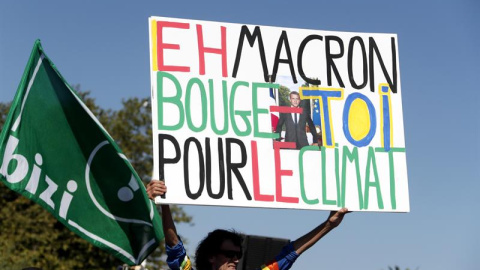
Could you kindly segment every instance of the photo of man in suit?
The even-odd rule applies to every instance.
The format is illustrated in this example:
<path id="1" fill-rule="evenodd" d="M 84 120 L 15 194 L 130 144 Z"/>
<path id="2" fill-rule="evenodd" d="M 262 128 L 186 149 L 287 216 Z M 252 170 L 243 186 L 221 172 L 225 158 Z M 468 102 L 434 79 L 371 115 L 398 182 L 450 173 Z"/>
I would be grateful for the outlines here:
<path id="1" fill-rule="evenodd" d="M 281 136 L 283 125 L 285 125 L 285 142 L 295 142 L 298 150 L 305 146 L 309 145 L 307 138 L 306 129 L 307 123 L 312 135 L 313 141 L 312 145 L 318 145 L 318 136 L 313 122 L 308 109 L 303 108 L 303 112 L 299 114 L 297 113 L 281 113 L 275 132 Z M 289 96 L 291 108 L 292 107 L 298 108 L 301 103 L 300 94 L 295 91 L 291 91 Z"/>

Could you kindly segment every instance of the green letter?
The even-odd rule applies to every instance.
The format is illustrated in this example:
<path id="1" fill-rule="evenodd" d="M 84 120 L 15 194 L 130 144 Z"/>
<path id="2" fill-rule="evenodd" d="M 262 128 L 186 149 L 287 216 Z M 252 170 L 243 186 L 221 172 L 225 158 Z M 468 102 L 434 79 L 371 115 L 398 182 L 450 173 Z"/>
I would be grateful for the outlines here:
<path id="1" fill-rule="evenodd" d="M 258 94 L 257 92 L 258 88 L 267 88 L 265 89 L 274 88 L 279 88 L 279 84 L 261 83 L 252 83 L 253 93 L 252 99 L 253 103 L 253 111 L 254 133 L 254 137 L 265 138 L 275 139 L 279 137 L 278 133 L 273 133 L 271 129 L 271 127 L 269 132 L 261 132 L 259 131 L 258 114 L 269 114 L 269 110 L 267 109 L 262 108 L 258 108 Z"/>
<path id="2" fill-rule="evenodd" d="M 365 202 L 365 209 L 368 209 L 369 197 L 369 189 L 370 187 L 374 187 L 376 188 L 377 198 L 378 207 L 382 209 L 384 208 L 383 203 L 380 187 L 380 184 L 378 176 L 374 151 L 373 147 L 369 147 L 367 161 L 365 179 L 365 196 L 364 194 Z M 374 166 L 373 167 L 374 176 L 375 180 L 374 182 L 370 182 L 370 165 Z"/>
<path id="3" fill-rule="evenodd" d="M 339 156 L 338 143 L 335 143 L 335 175 L 336 179 L 337 195 L 337 206 L 340 206 L 341 202 L 341 197 L 342 199 L 340 192 L 340 185 L 339 166 Z"/>
<path id="4" fill-rule="evenodd" d="M 157 114 L 158 118 L 158 130 L 178 130 L 183 126 L 184 122 L 184 112 L 183 105 L 181 101 L 182 94 L 182 90 L 179 81 L 172 75 L 168 73 L 164 72 L 157 72 L 157 104 L 158 110 Z M 166 115 L 172 116 L 168 112 L 164 112 L 164 103 L 169 103 L 173 104 L 177 106 L 179 112 L 179 116 L 178 123 L 172 126 L 168 126 L 164 124 L 163 120 L 163 116 Z M 176 95 L 172 97 L 163 97 L 163 79 L 167 78 L 174 83 L 176 90 Z"/>
<path id="5" fill-rule="evenodd" d="M 388 154 L 389 160 L 389 164 L 390 172 L 389 170 L 390 180 L 390 189 L 391 205 L 393 210 L 397 209 L 396 208 L 396 196 L 395 181 L 396 183 L 395 176 L 395 171 L 394 164 L 393 153 L 398 152 L 405 152 L 405 148 L 389 148 L 391 149 L 387 152 Z M 385 152 L 385 148 L 375 148 L 376 152 Z"/>
<path id="6" fill-rule="evenodd" d="M 213 81 L 214 80 L 210 79 L 209 82 L 210 105 L 210 112 L 211 126 L 213 131 L 218 135 L 223 135 L 227 133 L 228 131 L 228 103 L 227 89 L 227 85 L 225 80 L 222 80 L 223 105 L 223 111 L 224 115 L 223 119 L 224 121 L 223 125 L 223 129 L 218 129 L 217 126 L 215 118 L 216 115 L 215 112 L 214 92 Z"/>
<path id="7" fill-rule="evenodd" d="M 300 179 L 301 195 L 304 202 L 311 205 L 314 204 L 319 204 L 319 199 L 309 200 L 306 195 L 304 183 L 303 162 L 303 158 L 304 152 L 309 151 L 317 151 L 319 150 L 318 146 L 306 146 L 302 148 L 301 149 L 299 155 L 299 161 Z"/>
<path id="8" fill-rule="evenodd" d="M 322 201 L 324 205 L 336 205 L 336 201 L 334 200 L 329 200 L 326 198 L 327 194 L 326 185 L 326 148 L 322 146 L 321 148 L 322 164 Z"/>
<path id="9" fill-rule="evenodd" d="M 187 124 L 190 129 L 195 132 L 200 132 L 204 130 L 206 126 L 207 122 L 207 100 L 205 90 L 203 83 L 200 79 L 196 78 L 191 78 L 188 83 L 186 89 L 185 104 Z M 191 116 L 191 89 L 194 84 L 197 84 L 200 91 L 201 104 L 202 114 L 202 121 L 200 127 L 195 127 L 192 121 Z"/>
<path id="10" fill-rule="evenodd" d="M 359 209 L 363 209 L 364 208 L 363 203 L 363 199 L 361 183 L 361 179 L 359 167 L 358 152 L 358 148 L 354 147 L 352 152 L 350 152 L 347 146 L 343 146 L 342 163 L 342 194 L 341 198 L 342 198 L 341 206 L 344 207 L 345 205 L 346 173 L 346 166 L 347 164 L 346 159 L 348 158 L 349 162 L 354 162 L 356 171 L 357 185 L 358 194 L 359 202 Z"/>
<path id="11" fill-rule="evenodd" d="M 235 111 L 234 109 L 235 101 L 235 97 L 236 91 L 239 86 L 244 86 L 249 87 L 249 83 L 244 81 L 238 81 L 233 84 L 230 99 L 230 114 L 232 125 L 232 127 L 234 131 L 237 136 L 248 136 L 251 132 L 251 125 L 247 117 L 251 115 L 251 111 Z M 246 127 L 245 131 L 241 131 L 238 127 L 236 123 L 235 118 L 236 115 L 239 115 L 244 120 Z"/>

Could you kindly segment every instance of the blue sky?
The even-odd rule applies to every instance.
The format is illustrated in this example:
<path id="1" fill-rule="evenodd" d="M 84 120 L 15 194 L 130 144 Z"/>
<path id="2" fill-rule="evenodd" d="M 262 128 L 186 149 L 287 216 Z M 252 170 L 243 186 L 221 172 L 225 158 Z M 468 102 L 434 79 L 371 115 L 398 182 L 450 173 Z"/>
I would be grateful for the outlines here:
<path id="1" fill-rule="evenodd" d="M 117 109 L 121 106 L 121 100 L 130 97 L 148 97 L 150 89 L 148 35 L 148 16 L 159 16 L 275 26 L 341 31 L 397 33 L 400 64 L 411 211 L 406 214 L 378 213 L 350 213 L 340 227 L 300 257 L 292 269 L 385 269 L 393 265 L 423 269 L 477 269 L 480 246 L 480 222 L 478 193 L 480 189 L 480 121 L 477 106 L 480 101 L 480 92 L 475 81 L 479 77 L 480 3 L 474 0 L 414 1 L 297 1 L 288 1 L 152 1 L 65 1 L 2 1 L 0 5 L 0 102 L 12 101 L 35 39 L 40 38 L 46 52 L 69 83 L 81 85 L 82 90 L 89 90 L 101 107 Z M 322 222 L 329 213 L 320 211 L 252 209 L 188 206 L 185 211 L 194 217 L 195 226 L 179 226 L 179 232 L 189 240 L 189 253 L 193 253 L 197 242 L 209 231 L 215 228 L 232 228 L 250 234 L 294 239 Z"/>

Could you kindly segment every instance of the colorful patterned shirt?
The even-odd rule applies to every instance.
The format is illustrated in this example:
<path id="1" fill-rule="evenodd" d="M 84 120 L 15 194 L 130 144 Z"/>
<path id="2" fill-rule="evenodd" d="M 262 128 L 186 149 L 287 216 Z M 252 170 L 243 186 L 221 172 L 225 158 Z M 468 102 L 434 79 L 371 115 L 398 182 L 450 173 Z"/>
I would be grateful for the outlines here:
<path id="1" fill-rule="evenodd" d="M 190 259 L 187 255 L 182 241 L 179 241 L 179 243 L 173 247 L 166 245 L 167 259 L 167 263 L 171 270 L 192 270 L 192 264 Z M 276 256 L 275 259 L 268 263 L 261 266 L 258 270 L 289 270 L 299 255 L 295 251 L 293 247 L 293 243 L 290 241 L 287 245 L 285 245 L 279 255 Z"/>

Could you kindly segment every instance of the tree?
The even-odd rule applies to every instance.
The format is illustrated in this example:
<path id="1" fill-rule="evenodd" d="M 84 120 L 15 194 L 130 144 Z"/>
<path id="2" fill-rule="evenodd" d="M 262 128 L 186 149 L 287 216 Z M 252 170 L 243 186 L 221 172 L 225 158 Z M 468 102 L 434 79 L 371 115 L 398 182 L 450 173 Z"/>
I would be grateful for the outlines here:
<path id="1" fill-rule="evenodd" d="M 290 92 L 290 90 L 288 87 L 281 85 L 280 86 L 278 90 L 279 100 L 279 106 L 290 106 L 289 96 Z"/>
<path id="2" fill-rule="evenodd" d="M 0 264 L 0 269 L 21 269 L 28 266 L 40 267 L 44 269 L 115 269 L 122 262 L 77 236 L 66 228 L 50 214 L 40 206 L 7 188 L 4 184 L 0 183 L 0 217 Z M 94 99 L 89 96 L 89 92 L 79 92 L 80 96 L 110 134 L 114 138 L 137 172 L 143 180 L 150 180 L 152 169 L 152 147 L 150 103 L 148 99 L 131 98 L 123 101 L 123 106 L 119 111 L 105 110 L 96 105 Z M 191 223 L 191 218 L 179 207 L 173 207 L 172 213 L 176 222 L 184 222 Z M 148 267 L 150 269 L 159 269 L 164 263 L 158 260 L 163 251 L 163 245 L 147 259 L 157 263 Z M 10 104 L 0 102 L 0 129 L 3 128 Z M 78 91 L 80 86 L 73 87 Z"/>
<path id="3" fill-rule="evenodd" d="M 5 123 L 8 112 L 10 107 L 10 103 L 0 103 L 0 131 L 3 126 L 4 122 Z"/>
<path id="4" fill-rule="evenodd" d="M 394 266 L 394 267 L 389 266 L 388 269 L 389 270 L 400 270 L 402 269 L 398 266 Z M 410 268 L 406 268 L 405 270 L 410 270 Z M 418 267 L 417 266 L 416 270 L 420 269 Z"/>

